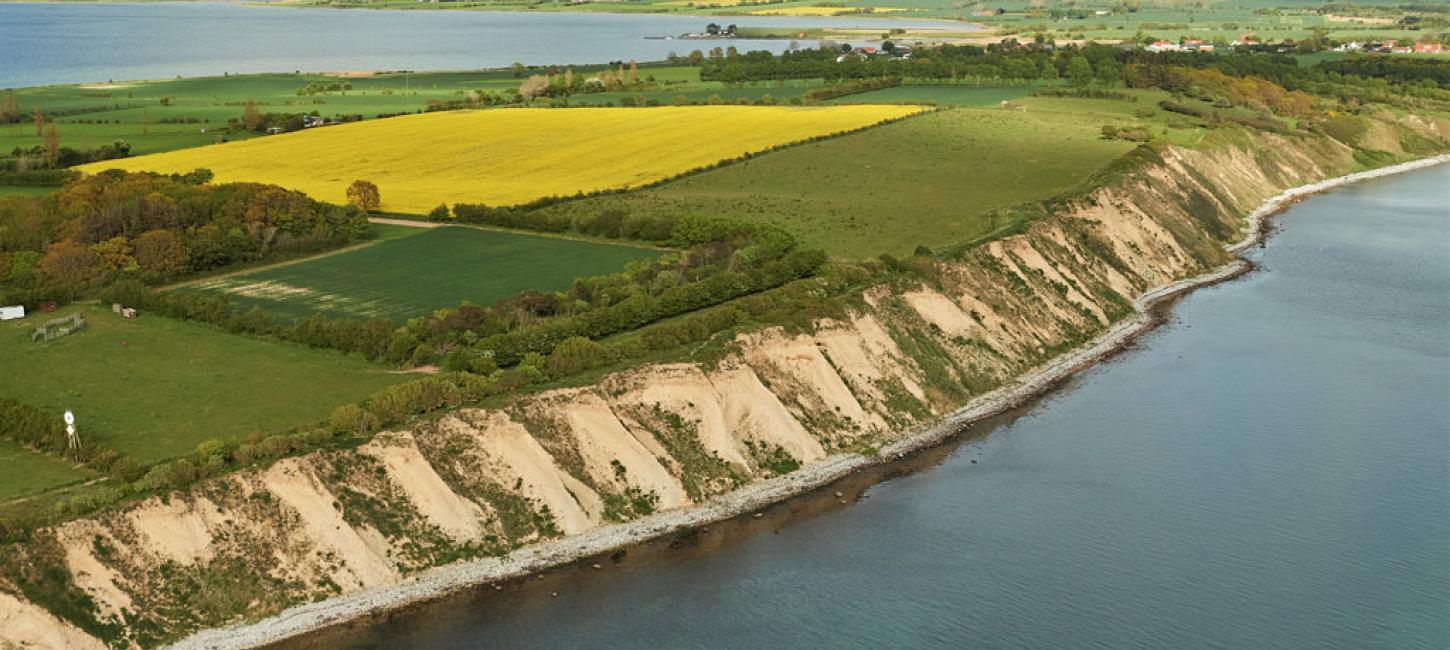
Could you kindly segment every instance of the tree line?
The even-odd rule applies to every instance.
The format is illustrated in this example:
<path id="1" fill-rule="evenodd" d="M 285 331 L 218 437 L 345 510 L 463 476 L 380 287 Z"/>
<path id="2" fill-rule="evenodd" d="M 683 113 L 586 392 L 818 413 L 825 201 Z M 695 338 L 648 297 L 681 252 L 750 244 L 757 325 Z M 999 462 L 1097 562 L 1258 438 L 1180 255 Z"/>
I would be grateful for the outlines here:
<path id="1" fill-rule="evenodd" d="M 40 197 L 11 197 L 0 200 L 0 303 L 34 305 L 49 301 L 66 301 L 111 281 L 128 278 L 158 284 L 192 273 L 278 256 L 324 250 L 364 236 L 368 226 L 363 210 L 326 204 L 276 186 L 250 183 L 208 184 L 212 174 L 205 170 L 172 176 L 112 170 L 72 181 L 54 193 Z"/>
<path id="2" fill-rule="evenodd" d="M 832 84 L 844 80 L 899 77 L 910 83 L 986 80 L 1004 82 L 1065 80 L 1074 86 L 1132 84 L 1127 72 L 1132 68 L 1179 68 L 1212 69 L 1231 77 L 1258 77 L 1292 90 L 1350 100 L 1403 104 L 1409 96 L 1450 102 L 1450 65 L 1432 59 L 1412 60 L 1386 55 L 1366 54 L 1302 67 L 1293 55 L 1249 53 L 1214 54 L 1187 52 L 1151 52 L 1090 43 L 1084 46 L 1050 47 L 1040 43 L 1019 48 L 1008 45 L 948 45 L 917 50 L 909 60 L 886 57 L 846 57 L 838 62 L 841 51 L 835 48 L 802 49 L 775 54 L 765 51 L 718 51 L 698 60 L 702 80 L 735 83 L 821 78 Z"/>

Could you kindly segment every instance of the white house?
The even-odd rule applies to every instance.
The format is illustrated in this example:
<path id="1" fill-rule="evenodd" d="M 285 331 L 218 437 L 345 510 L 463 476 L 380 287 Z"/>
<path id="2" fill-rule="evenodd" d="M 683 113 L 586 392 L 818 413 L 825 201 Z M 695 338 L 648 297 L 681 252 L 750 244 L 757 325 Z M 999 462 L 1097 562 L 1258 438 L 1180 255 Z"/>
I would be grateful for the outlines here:
<path id="1" fill-rule="evenodd" d="M 5 321 L 25 318 L 25 310 L 23 306 L 4 306 L 0 308 L 0 321 Z"/>

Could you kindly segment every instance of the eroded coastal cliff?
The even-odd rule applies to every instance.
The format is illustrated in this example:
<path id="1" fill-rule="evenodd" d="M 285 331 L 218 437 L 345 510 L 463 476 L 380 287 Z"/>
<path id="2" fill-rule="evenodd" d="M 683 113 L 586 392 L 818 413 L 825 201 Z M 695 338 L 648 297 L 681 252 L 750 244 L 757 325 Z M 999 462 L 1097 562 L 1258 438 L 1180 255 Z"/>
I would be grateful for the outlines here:
<path id="1" fill-rule="evenodd" d="M 1245 237 L 1245 215 L 1285 189 L 1443 149 L 1450 144 L 1450 120 L 1407 116 L 1379 119 L 1356 141 L 1224 129 L 1196 148 L 1141 148 L 1114 166 L 1108 183 L 1056 203 L 1022 232 L 933 259 L 931 272 L 874 284 L 854 294 L 846 314 L 793 329 L 778 327 L 739 333 L 726 352 L 707 362 L 661 363 L 609 374 L 590 385 L 535 394 L 490 408 L 466 408 L 379 435 L 357 449 L 310 453 L 202 483 L 190 490 L 127 505 L 42 531 L 5 552 L 49 579 L 26 585 L 0 583 L 0 647 L 66 648 L 152 646 L 175 641 L 204 629 L 260 619 L 301 604 L 401 583 L 425 569 L 510 552 L 547 539 L 576 536 L 663 512 L 695 508 L 769 478 L 797 472 L 844 455 L 868 455 L 943 418 L 973 399 L 1083 345 L 1135 313 L 1134 300 L 1156 287 L 1203 273 L 1232 261 L 1224 246 Z"/>

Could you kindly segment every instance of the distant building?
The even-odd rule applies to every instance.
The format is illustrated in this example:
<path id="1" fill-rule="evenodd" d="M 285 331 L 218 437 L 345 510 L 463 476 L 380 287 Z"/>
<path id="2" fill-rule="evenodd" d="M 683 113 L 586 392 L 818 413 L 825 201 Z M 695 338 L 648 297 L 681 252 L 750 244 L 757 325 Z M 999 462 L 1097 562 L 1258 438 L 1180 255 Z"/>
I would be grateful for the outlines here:
<path id="1" fill-rule="evenodd" d="M 25 318 L 25 310 L 23 306 L 4 306 L 0 308 L 0 321 L 5 321 Z"/>
<path id="2" fill-rule="evenodd" d="M 1443 50 L 1442 45 L 1438 43 L 1416 43 L 1413 47 L 1413 53 L 1434 54 L 1440 54 Z"/>

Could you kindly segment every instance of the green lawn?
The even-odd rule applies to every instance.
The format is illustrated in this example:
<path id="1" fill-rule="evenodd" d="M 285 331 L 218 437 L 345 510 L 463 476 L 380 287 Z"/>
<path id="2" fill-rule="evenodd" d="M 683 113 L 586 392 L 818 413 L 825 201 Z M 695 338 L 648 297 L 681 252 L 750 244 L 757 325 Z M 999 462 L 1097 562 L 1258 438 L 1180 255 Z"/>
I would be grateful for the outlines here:
<path id="1" fill-rule="evenodd" d="M 592 211 L 615 207 L 632 212 L 721 214 L 776 223 L 799 235 L 805 243 L 845 257 L 872 257 L 881 253 L 908 254 L 919 245 L 935 246 L 973 239 L 998 227 L 984 217 L 989 210 L 1053 196 L 1079 183 L 1134 145 L 1100 138 L 1101 118 L 1076 116 L 1071 110 L 1012 111 L 960 108 L 928 114 L 854 134 L 787 149 L 653 188 L 621 195 L 597 197 L 550 207 L 548 211 Z"/>
<path id="2" fill-rule="evenodd" d="M 574 278 L 622 270 L 627 262 L 656 256 L 660 252 L 646 248 L 506 233 L 463 227 L 440 227 L 401 237 L 386 238 L 365 248 L 294 264 L 200 283 L 191 290 L 225 291 L 242 309 L 257 306 L 278 315 L 304 317 L 316 312 L 346 317 L 389 318 L 398 322 L 467 300 L 477 304 L 488 304 L 529 289 L 548 291 L 568 289 Z"/>
<path id="3" fill-rule="evenodd" d="M 0 502 L 62 485 L 87 479 L 93 476 L 89 471 L 77 468 L 58 458 L 27 450 L 7 441 L 0 441 Z"/>
<path id="4" fill-rule="evenodd" d="M 148 315 L 128 322 L 104 307 L 72 307 L 51 315 L 36 314 L 0 326 L 0 395 L 58 412 L 69 409 L 76 413 L 83 438 L 101 441 L 146 463 L 189 452 L 201 441 L 213 438 L 238 439 L 253 433 L 270 434 L 324 420 L 336 406 L 359 400 L 388 385 L 412 378 L 342 354 L 224 333 L 207 326 Z M 31 342 L 30 334 L 46 317 L 64 315 L 83 308 L 89 326 L 76 334 L 47 343 Z M 30 468 L 54 476 L 54 468 Z"/>

